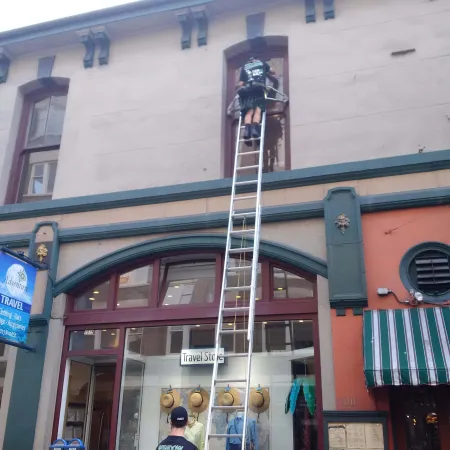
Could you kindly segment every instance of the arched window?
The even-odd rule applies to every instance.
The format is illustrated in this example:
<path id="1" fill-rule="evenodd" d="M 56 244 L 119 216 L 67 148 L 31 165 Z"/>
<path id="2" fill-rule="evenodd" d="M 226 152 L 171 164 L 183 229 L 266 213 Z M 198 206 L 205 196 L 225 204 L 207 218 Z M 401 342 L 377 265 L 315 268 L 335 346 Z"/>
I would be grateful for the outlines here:
<path id="1" fill-rule="evenodd" d="M 277 82 L 277 90 L 289 95 L 289 70 L 287 37 L 266 37 L 263 45 L 253 49 L 249 40 L 234 46 L 225 52 L 227 68 L 226 105 L 230 104 L 235 96 L 236 88 L 239 78 L 240 68 L 247 62 L 249 57 L 253 56 L 267 62 L 275 70 Z M 267 112 L 263 172 L 276 172 L 290 169 L 290 151 L 289 108 L 288 104 L 278 101 L 267 101 Z M 239 114 L 237 110 L 232 116 L 227 116 L 225 127 L 225 177 L 232 176 L 235 152 L 236 136 Z M 250 155 L 241 161 L 243 165 L 255 165 L 255 155 Z M 268 85 L 274 85 L 273 81 L 268 80 Z M 241 172 L 242 175 L 253 173 L 249 171 L 248 173 Z"/>
<path id="2" fill-rule="evenodd" d="M 16 145 L 7 197 L 7 203 L 18 203 L 52 199 L 55 181 L 65 114 L 68 88 L 68 79 L 48 79 L 46 83 L 39 84 L 35 81 L 23 87 L 24 95 L 24 100 Z"/>
<path id="3" fill-rule="evenodd" d="M 212 253 L 169 256 L 143 263 L 135 267 L 119 270 L 75 293 L 72 297 L 72 311 L 95 311 L 138 308 L 178 308 L 200 306 L 217 305 L 220 300 L 220 291 L 222 279 L 223 255 Z M 315 277 L 308 274 L 295 273 L 269 261 L 261 260 L 258 269 L 256 300 L 260 303 L 288 300 L 309 300 L 315 298 Z M 251 273 L 250 269 L 229 271 L 228 286 L 244 286 L 246 280 L 250 281 Z M 248 301 L 249 291 L 228 291 L 225 300 L 229 303 L 239 305 Z M 242 266 L 242 262 L 236 259 L 230 259 L 230 268 Z"/>
<path id="4" fill-rule="evenodd" d="M 156 400 L 169 389 L 175 389 L 188 405 L 188 393 L 200 387 L 207 393 L 211 382 L 210 362 L 216 339 L 218 310 L 224 266 L 224 254 L 202 248 L 186 253 L 164 254 L 127 262 L 125 266 L 115 266 L 72 292 L 64 322 L 66 326 L 53 432 L 53 436 L 76 437 L 95 446 L 99 435 L 121 447 L 143 449 L 160 441 L 167 426 L 167 413 Z M 279 408 L 261 410 L 261 414 L 253 416 L 267 428 L 258 448 L 273 439 L 288 449 L 304 448 L 306 441 L 311 450 L 320 449 L 321 397 L 318 340 L 318 310 L 316 298 L 316 276 L 280 262 L 261 257 L 258 266 L 256 314 L 253 331 L 252 388 L 262 385 L 274 402 L 289 395 L 294 380 L 298 378 L 306 388 L 290 406 L 291 415 L 285 414 L 284 401 Z M 222 328 L 225 332 L 221 340 L 222 363 L 219 367 L 221 378 L 240 380 L 247 350 L 248 313 L 233 310 L 235 305 L 240 306 L 248 300 L 248 290 L 228 292 L 225 299 L 231 311 L 225 312 Z M 243 286 L 250 280 L 249 261 L 235 259 L 228 261 L 228 285 Z M 99 433 L 92 433 L 92 425 L 100 413 L 112 421 L 105 420 Z M 204 426 L 207 412 L 207 408 L 197 413 L 196 420 Z M 232 387 L 234 392 L 243 395 L 242 388 L 237 380 Z M 220 418 L 226 434 L 226 413 Z M 106 401 L 95 403 L 99 396 Z"/>

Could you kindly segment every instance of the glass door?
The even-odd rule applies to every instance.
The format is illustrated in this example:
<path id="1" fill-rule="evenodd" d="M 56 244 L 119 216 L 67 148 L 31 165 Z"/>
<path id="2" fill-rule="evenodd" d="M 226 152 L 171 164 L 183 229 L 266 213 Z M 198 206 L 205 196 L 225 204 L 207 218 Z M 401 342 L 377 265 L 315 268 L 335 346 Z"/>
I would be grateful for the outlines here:
<path id="1" fill-rule="evenodd" d="M 91 393 L 92 373 L 92 365 L 69 360 L 69 374 L 67 392 L 67 399 L 64 420 L 62 426 L 62 435 L 64 439 L 78 438 L 84 441 L 88 430 L 86 428 Z"/>
<path id="2" fill-rule="evenodd" d="M 114 384 L 116 367 L 115 357 L 76 357 L 68 360 L 66 368 L 67 372 L 64 407 L 61 416 L 58 435 L 66 440 L 77 438 L 83 441 L 87 450 L 108 450 L 110 442 L 111 421 L 113 413 Z"/>
<path id="3" fill-rule="evenodd" d="M 123 366 L 118 422 L 119 428 L 117 433 L 116 450 L 139 450 L 139 439 L 141 415 L 140 415 L 142 399 L 143 384 L 145 369 L 145 363 L 141 358 L 143 329 L 130 329 L 128 335 L 129 345 L 125 352 L 125 362 Z"/>
<path id="4" fill-rule="evenodd" d="M 441 445 L 441 431 L 442 421 L 446 419 L 441 415 L 437 405 L 436 388 L 423 386 L 425 387 L 415 387 L 393 388 L 391 397 L 391 401 L 394 419 L 394 429 L 399 450 L 443 450 L 449 447 Z"/>

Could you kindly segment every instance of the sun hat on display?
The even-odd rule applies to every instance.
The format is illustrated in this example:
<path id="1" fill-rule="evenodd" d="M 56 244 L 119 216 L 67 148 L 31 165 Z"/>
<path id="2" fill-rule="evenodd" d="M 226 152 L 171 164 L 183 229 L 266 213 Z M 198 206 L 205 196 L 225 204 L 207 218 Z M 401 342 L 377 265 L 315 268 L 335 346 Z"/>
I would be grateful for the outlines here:
<path id="1" fill-rule="evenodd" d="M 168 414 L 176 407 L 180 406 L 181 398 L 179 392 L 174 389 L 170 388 L 163 391 L 160 397 L 160 405 L 162 411 Z"/>
<path id="2" fill-rule="evenodd" d="M 240 394 L 238 390 L 234 388 L 233 388 L 228 387 L 224 389 L 218 394 L 217 403 L 218 406 L 236 406 L 236 407 L 241 405 Z"/>
<path id="3" fill-rule="evenodd" d="M 262 388 L 258 385 L 258 387 L 252 389 L 250 393 L 250 397 L 249 406 L 252 411 L 258 414 L 265 412 L 269 408 L 270 404 L 270 397 L 268 389 Z"/>
<path id="4" fill-rule="evenodd" d="M 204 389 L 199 387 L 189 392 L 188 402 L 188 406 L 189 410 L 195 413 L 199 414 L 206 410 L 209 406 L 210 394 Z"/>

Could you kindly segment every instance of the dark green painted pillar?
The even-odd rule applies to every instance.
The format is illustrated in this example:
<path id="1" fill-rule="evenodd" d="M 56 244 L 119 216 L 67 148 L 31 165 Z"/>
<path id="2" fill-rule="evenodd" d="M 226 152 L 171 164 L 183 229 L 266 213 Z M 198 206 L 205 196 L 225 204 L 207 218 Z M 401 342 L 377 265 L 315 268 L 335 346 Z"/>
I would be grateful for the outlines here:
<path id="1" fill-rule="evenodd" d="M 56 275 L 59 253 L 59 238 L 58 227 L 55 222 L 43 222 L 36 225 L 31 236 L 28 252 L 28 257 L 36 259 L 36 235 L 41 227 L 51 227 L 53 231 L 53 240 L 45 243 L 49 254 L 42 260 L 49 265 L 48 276 L 42 314 L 32 316 L 30 320 L 27 342 L 28 345 L 35 347 L 35 352 L 18 349 L 15 366 L 3 446 L 3 450 L 32 450 L 34 441 L 38 409 L 41 391 L 41 386 L 44 367 L 48 333 L 48 326 L 51 314 L 53 299 L 53 281 Z"/>
<path id="2" fill-rule="evenodd" d="M 361 217 L 359 198 L 354 189 L 350 187 L 338 187 L 330 190 L 324 202 L 324 208 L 327 246 L 328 273 L 330 300 L 331 307 L 341 309 L 354 308 L 355 315 L 359 313 L 358 309 L 367 306 L 367 295 Z"/>
<path id="3" fill-rule="evenodd" d="M 27 344 L 36 347 L 36 353 L 18 349 L 17 354 L 13 381 L 3 447 L 3 450 L 14 450 L 23 449 L 32 450 L 34 440 L 37 414 L 39 405 L 40 393 L 47 341 L 48 331 L 48 326 L 45 321 L 41 321 L 42 324 L 30 326 L 28 335 Z"/>

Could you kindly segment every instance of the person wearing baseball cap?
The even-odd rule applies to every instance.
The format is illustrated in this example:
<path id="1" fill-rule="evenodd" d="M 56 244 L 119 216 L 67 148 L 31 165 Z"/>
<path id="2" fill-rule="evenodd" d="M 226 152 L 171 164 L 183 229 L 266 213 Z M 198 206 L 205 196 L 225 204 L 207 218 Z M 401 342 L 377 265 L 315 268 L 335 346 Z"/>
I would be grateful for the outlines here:
<path id="1" fill-rule="evenodd" d="M 175 447 L 178 450 L 199 450 L 196 446 L 187 440 L 184 436 L 185 429 L 188 421 L 188 414 L 186 409 L 181 406 L 177 406 L 172 410 L 170 415 L 171 427 L 171 431 L 168 437 L 165 439 L 158 445 L 157 450 L 174 450 Z"/>

